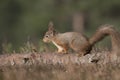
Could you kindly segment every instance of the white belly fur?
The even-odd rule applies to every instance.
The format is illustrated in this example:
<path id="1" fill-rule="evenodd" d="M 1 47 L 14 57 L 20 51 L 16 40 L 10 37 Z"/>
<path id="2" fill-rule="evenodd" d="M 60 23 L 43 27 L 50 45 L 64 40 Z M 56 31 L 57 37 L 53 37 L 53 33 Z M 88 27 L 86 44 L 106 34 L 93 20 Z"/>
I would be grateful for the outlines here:
<path id="1" fill-rule="evenodd" d="M 64 49 L 53 41 L 51 42 L 58 48 L 58 52 L 62 52 L 63 50 Z"/>

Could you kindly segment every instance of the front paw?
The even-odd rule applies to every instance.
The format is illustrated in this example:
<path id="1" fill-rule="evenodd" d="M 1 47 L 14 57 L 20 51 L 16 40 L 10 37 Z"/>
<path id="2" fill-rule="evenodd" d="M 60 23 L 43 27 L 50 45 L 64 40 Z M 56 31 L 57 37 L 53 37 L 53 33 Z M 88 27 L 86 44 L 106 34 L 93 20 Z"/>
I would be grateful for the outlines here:
<path id="1" fill-rule="evenodd" d="M 63 50 L 57 52 L 60 54 L 67 54 L 67 51 Z"/>

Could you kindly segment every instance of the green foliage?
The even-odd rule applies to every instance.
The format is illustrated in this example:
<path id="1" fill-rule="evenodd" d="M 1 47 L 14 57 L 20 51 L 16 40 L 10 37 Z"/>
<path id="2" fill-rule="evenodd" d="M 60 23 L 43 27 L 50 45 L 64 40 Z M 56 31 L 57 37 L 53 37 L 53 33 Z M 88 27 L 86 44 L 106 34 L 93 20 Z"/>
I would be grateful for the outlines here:
<path id="1" fill-rule="evenodd" d="M 37 42 L 41 37 L 42 38 L 44 33 L 47 29 L 48 22 L 52 20 L 55 24 L 55 28 L 61 32 L 70 31 L 72 26 L 72 16 L 77 12 L 82 12 L 88 15 L 87 16 L 86 21 L 87 19 L 86 27 L 86 32 L 85 32 L 88 36 L 92 36 L 91 35 L 100 24 L 106 24 L 104 23 L 112 24 L 118 26 L 120 26 L 120 22 L 119 24 L 120 18 L 120 1 L 118 0 L 110 0 L 112 1 L 106 0 L 33 0 L 1 0 L 0 3 L 0 43 L 1 47 L 3 42 L 4 43 L 5 40 L 8 44 L 11 43 L 13 48 L 16 49 L 17 49 L 27 41 L 27 37 L 29 36 L 32 37 L 31 42 L 35 43 L 34 39 L 36 39 Z M 39 43 L 39 42 L 36 43 L 40 44 Z"/>
<path id="2" fill-rule="evenodd" d="M 13 51 L 13 47 L 11 43 L 5 44 L 6 43 L 2 44 L 3 53 L 13 53 L 14 49 Z"/>

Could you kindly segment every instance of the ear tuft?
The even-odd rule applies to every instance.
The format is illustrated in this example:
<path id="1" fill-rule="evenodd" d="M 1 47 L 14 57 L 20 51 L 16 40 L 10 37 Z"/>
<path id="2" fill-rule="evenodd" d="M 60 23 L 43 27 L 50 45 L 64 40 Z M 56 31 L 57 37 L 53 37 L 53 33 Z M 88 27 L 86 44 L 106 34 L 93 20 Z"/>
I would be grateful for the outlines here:
<path id="1" fill-rule="evenodd" d="M 48 27 L 49 30 L 54 30 L 54 25 L 52 21 L 50 21 L 48 25 L 49 29 Z"/>

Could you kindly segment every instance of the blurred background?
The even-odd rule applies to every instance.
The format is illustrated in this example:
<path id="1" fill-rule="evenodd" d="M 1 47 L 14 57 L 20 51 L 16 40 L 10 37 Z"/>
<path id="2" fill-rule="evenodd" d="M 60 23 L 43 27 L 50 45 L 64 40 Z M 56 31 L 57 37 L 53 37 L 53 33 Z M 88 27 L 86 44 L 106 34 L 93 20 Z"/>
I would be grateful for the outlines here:
<path id="1" fill-rule="evenodd" d="M 114 25 L 117 29 L 119 29 L 120 23 L 120 0 L 0 0 L 0 53 L 10 52 L 14 51 L 19 52 L 22 46 L 28 45 L 28 46 L 32 44 L 33 45 L 38 49 L 41 51 L 44 51 L 43 47 L 46 45 L 49 47 L 49 45 L 42 42 L 42 39 L 44 34 L 47 30 L 49 21 L 53 21 L 55 26 L 56 30 L 60 32 L 75 31 L 83 33 L 89 37 L 93 35 L 91 34 L 94 34 L 97 28 L 102 24 L 110 24 Z M 105 46 L 110 47 L 110 41 L 108 37 L 108 40 L 106 39 L 99 43 L 100 46 Z"/>

